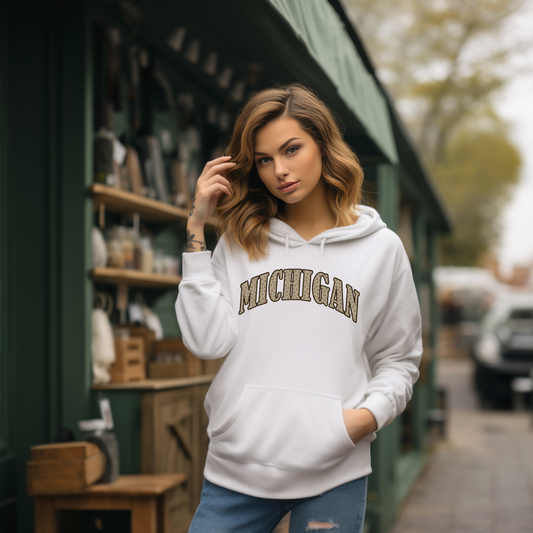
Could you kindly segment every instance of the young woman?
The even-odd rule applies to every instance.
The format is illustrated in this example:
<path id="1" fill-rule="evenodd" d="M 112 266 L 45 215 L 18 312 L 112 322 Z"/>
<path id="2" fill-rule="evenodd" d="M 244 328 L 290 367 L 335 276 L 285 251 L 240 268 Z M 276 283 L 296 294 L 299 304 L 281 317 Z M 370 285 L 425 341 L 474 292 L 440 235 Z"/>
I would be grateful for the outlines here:
<path id="1" fill-rule="evenodd" d="M 227 154 L 207 163 L 200 177 L 187 225 L 188 252 L 183 254 L 183 277 L 175 307 L 185 346 L 200 359 L 214 359 L 227 356 L 205 397 L 210 442 L 200 503 L 188 532 L 193 533 L 270 533 L 290 510 L 290 533 L 331 529 L 338 533 L 362 531 L 366 500 L 367 478 L 371 471 L 370 444 L 378 431 L 403 411 L 412 394 L 422 350 L 419 306 L 408 259 L 398 236 L 387 228 L 374 209 L 359 204 L 363 174 L 355 153 L 346 145 L 328 107 L 301 83 L 266 89 L 254 95 L 239 112 Z M 217 209 L 219 241 L 212 255 L 205 245 L 204 224 Z"/>

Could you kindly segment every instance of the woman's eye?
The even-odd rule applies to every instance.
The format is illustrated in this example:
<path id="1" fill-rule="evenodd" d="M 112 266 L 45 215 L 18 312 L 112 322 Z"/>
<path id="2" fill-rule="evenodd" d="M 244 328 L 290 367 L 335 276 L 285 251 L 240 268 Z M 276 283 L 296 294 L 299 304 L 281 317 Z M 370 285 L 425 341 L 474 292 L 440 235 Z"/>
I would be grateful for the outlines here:
<path id="1" fill-rule="evenodd" d="M 292 146 L 288 148 L 286 152 L 288 154 L 293 154 L 301 147 L 299 146 Z M 257 163 L 261 165 L 263 164 L 263 161 L 268 162 L 269 157 L 264 157 L 266 158 L 261 158 L 257 160 Z M 295 150 L 293 151 L 291 153 L 291 150 Z"/>

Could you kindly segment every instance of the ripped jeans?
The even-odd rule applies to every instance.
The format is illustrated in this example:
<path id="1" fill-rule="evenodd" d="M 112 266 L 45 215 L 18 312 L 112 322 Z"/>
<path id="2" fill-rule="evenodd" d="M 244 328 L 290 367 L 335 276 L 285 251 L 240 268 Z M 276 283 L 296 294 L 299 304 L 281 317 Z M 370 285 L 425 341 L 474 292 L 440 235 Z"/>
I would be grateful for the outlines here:
<path id="1" fill-rule="evenodd" d="M 187 533 L 272 533 L 286 514 L 291 511 L 288 533 L 302 533 L 311 531 L 339 533 L 361 533 L 363 529 L 367 491 L 368 475 L 334 488 L 320 495 L 297 499 L 267 499 L 246 495 L 214 484 L 204 478 L 200 502 Z"/>

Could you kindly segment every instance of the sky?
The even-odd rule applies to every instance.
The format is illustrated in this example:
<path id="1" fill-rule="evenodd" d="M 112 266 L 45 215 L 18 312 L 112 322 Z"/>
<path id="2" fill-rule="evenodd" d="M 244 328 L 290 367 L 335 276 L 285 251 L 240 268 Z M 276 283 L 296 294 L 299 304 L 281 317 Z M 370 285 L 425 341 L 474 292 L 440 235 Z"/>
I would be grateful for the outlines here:
<path id="1" fill-rule="evenodd" d="M 504 209 L 501 218 L 501 240 L 495 250 L 500 260 L 501 269 L 502 273 L 509 273 L 513 266 L 533 264 L 533 46 L 516 62 L 518 74 L 511 80 L 498 98 L 494 101 L 497 111 L 510 123 L 512 139 L 520 150 L 523 162 L 519 184 L 514 189 L 511 200 Z M 513 22 L 513 30 L 519 32 L 530 32 L 533 25 L 533 9 L 529 9 Z"/>

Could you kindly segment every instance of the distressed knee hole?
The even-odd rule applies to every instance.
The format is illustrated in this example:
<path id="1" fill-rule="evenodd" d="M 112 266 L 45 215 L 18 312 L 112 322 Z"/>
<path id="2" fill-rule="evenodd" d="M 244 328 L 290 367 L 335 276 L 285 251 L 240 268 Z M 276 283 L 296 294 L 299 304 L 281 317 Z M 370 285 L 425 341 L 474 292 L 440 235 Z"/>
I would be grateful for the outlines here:
<path id="1" fill-rule="evenodd" d="M 338 528 L 339 526 L 331 521 L 327 522 L 322 522 L 310 521 L 307 526 L 306 531 L 328 529 Z"/>

